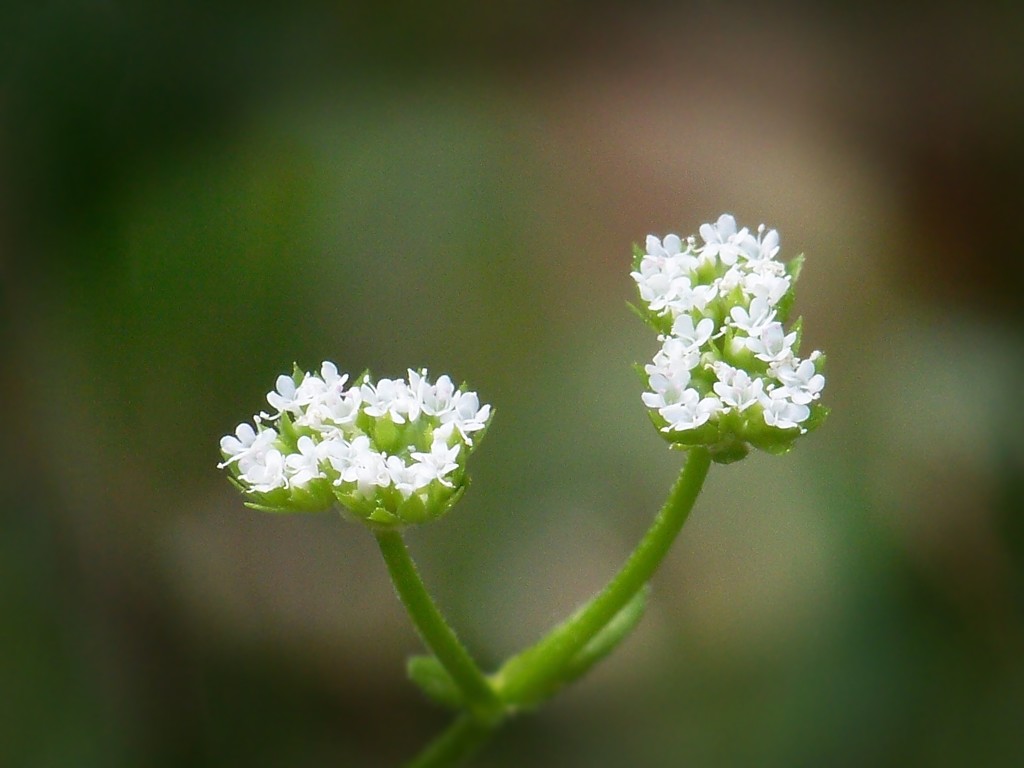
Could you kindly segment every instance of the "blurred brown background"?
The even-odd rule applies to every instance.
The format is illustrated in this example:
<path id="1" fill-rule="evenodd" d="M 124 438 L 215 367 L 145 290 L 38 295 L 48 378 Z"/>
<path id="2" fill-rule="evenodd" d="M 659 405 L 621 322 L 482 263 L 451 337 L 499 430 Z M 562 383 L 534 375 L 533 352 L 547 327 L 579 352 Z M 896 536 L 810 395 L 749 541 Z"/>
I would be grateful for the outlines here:
<path id="1" fill-rule="evenodd" d="M 403 678 L 404 658 L 419 649 L 367 533 L 332 516 L 280 518 L 249 512 L 216 467 L 218 438 L 259 409 L 278 372 L 331 359 L 348 371 L 395 375 L 419 365 L 469 381 L 498 414 L 470 469 L 475 483 L 451 517 L 407 537 L 442 605 L 480 660 L 491 666 L 540 634 L 611 575 L 655 512 L 680 463 L 649 427 L 631 364 L 651 357 L 657 343 L 628 311 L 630 246 L 648 233 L 691 232 L 723 211 L 780 229 L 785 257 L 808 254 L 796 308 L 805 318 L 804 348 L 828 352 L 830 421 L 790 453 L 715 469 L 686 531 L 655 582 L 647 618 L 618 654 L 539 714 L 510 724 L 478 766 L 1024 765 L 1024 520 L 1020 217 L 1024 176 L 1024 15 L 1019 4 L 782 3 L 776 6 L 583 3 L 139 3 L 63 1 L 8 3 L 0 12 L 0 253 L 5 438 L 0 471 L 0 764 L 14 766 L 390 766 L 409 756 L 448 721 Z"/>

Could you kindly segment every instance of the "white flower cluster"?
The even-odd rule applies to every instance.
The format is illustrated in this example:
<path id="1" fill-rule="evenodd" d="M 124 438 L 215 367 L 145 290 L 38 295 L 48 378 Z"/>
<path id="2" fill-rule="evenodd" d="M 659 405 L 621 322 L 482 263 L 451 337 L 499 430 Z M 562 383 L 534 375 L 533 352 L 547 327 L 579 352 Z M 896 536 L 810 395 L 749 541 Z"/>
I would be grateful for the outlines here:
<path id="1" fill-rule="evenodd" d="M 217 466 L 228 469 L 254 507 L 276 511 L 329 509 L 337 501 L 357 516 L 381 524 L 417 522 L 439 516 L 452 505 L 465 486 L 464 461 L 474 447 L 473 436 L 487 426 L 491 413 L 490 405 L 481 405 L 476 393 L 456 388 L 446 374 L 432 384 L 425 371 L 408 370 L 408 379 L 382 379 L 374 383 L 367 374 L 348 387 L 348 375 L 339 373 L 334 363 L 323 362 L 319 375 L 297 371 L 291 376 L 281 375 L 266 400 L 276 412 L 256 414 L 253 425 L 241 423 L 233 434 L 221 438 L 220 447 L 224 460 Z"/>
<path id="2" fill-rule="evenodd" d="M 755 235 L 746 228 L 738 229 L 734 217 L 724 213 L 714 224 L 704 223 L 699 230 L 702 243 L 693 238 L 647 236 L 645 250 L 635 249 L 635 271 L 631 272 L 646 308 L 640 313 L 658 332 L 662 347 L 644 370 L 650 389 L 642 399 L 651 410 L 660 429 L 670 441 L 686 445 L 704 444 L 717 448 L 725 461 L 745 455 L 747 442 L 769 450 L 786 450 L 794 437 L 818 425 L 827 411 L 816 402 L 824 386 L 823 356 L 816 351 L 804 360 L 797 356 L 799 331 L 786 332 L 783 325 L 790 306 L 801 259 L 794 259 L 788 267 L 776 259 L 779 249 L 778 232 L 759 227 Z"/>

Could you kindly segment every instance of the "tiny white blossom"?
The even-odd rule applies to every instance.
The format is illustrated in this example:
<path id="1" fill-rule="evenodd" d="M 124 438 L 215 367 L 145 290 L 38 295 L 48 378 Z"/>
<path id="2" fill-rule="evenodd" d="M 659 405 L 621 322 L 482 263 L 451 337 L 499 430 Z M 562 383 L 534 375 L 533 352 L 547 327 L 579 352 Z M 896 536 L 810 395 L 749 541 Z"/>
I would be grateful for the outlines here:
<path id="1" fill-rule="evenodd" d="M 658 372 L 651 373 L 649 377 L 649 384 L 652 391 L 643 393 L 642 400 L 647 406 L 653 409 L 659 409 L 682 401 L 684 391 L 687 391 L 690 378 L 689 370 L 676 371 L 676 376 L 670 377 Z"/>
<path id="2" fill-rule="evenodd" d="M 275 390 L 266 397 L 276 413 L 255 415 L 253 424 L 242 424 L 221 439 L 222 468 L 227 468 L 254 502 L 282 510 L 311 511 L 329 506 L 333 497 L 359 517 L 389 524 L 421 522 L 444 513 L 466 482 L 461 462 L 471 453 L 472 435 L 487 427 L 492 407 L 481 403 L 475 392 L 460 391 L 446 374 L 432 384 L 426 370 L 408 370 L 409 379 L 380 379 L 376 383 L 367 375 L 361 383 L 348 386 L 349 377 L 326 360 L 316 373 L 278 377 Z M 429 486 L 430 493 L 420 493 L 420 503 L 408 507 L 401 502 Z M 259 496 L 274 492 L 268 500 Z"/>
<path id="3" fill-rule="evenodd" d="M 295 424 L 323 431 L 332 432 L 335 427 L 348 422 L 353 418 L 352 406 L 358 406 L 358 400 L 353 401 L 351 392 L 346 392 L 344 388 L 348 378 L 348 374 L 339 374 L 335 365 L 325 360 L 321 367 L 321 377 L 308 373 L 296 391 L 296 400 L 304 404 L 303 412 L 295 418 Z"/>
<path id="4" fill-rule="evenodd" d="M 674 298 L 676 291 L 673 278 L 653 264 L 645 262 L 640 264 L 640 272 L 632 272 L 631 275 L 637 283 L 641 298 L 653 312 L 662 312 Z"/>
<path id="5" fill-rule="evenodd" d="M 758 402 L 764 391 L 764 380 L 760 377 L 751 377 L 747 371 L 735 368 L 723 362 L 714 364 L 714 370 L 719 381 L 714 384 L 713 388 L 723 404 L 741 412 Z"/>
<path id="6" fill-rule="evenodd" d="M 353 387 L 347 390 L 341 391 L 330 390 L 315 404 L 311 404 L 307 412 L 311 412 L 316 408 L 318 429 L 329 434 L 337 432 L 339 428 L 351 426 L 358 416 L 362 402 L 361 388 Z"/>
<path id="7" fill-rule="evenodd" d="M 768 270 L 748 272 L 743 279 L 742 288 L 747 295 L 757 298 L 762 298 L 767 301 L 770 306 L 776 306 L 789 289 L 791 284 L 789 276 L 776 274 Z"/>
<path id="8" fill-rule="evenodd" d="M 411 452 L 411 457 L 417 461 L 415 468 L 426 480 L 425 484 L 436 479 L 447 487 L 453 487 L 451 482 L 445 478 L 458 467 L 457 459 L 460 451 L 460 445 L 448 447 L 445 441 L 435 439 L 429 452 Z"/>
<path id="9" fill-rule="evenodd" d="M 810 411 L 807 405 L 794 403 L 784 390 L 777 389 L 763 395 L 760 400 L 763 410 L 764 420 L 767 426 L 783 429 L 791 429 L 797 427 L 810 416 Z"/>
<path id="10" fill-rule="evenodd" d="M 692 243 L 688 240 L 685 244 L 678 235 L 669 234 L 662 240 L 653 235 L 648 235 L 646 239 L 646 253 L 641 262 L 642 267 L 645 263 L 672 278 L 689 271 L 697 266 L 697 258 L 691 253 Z"/>
<path id="11" fill-rule="evenodd" d="M 672 327 L 672 337 L 680 341 L 684 349 L 684 354 L 695 352 L 707 343 L 711 337 L 714 330 L 714 321 L 710 318 L 703 318 L 694 325 L 693 317 L 688 314 L 683 314 L 676 319 Z"/>
<path id="12" fill-rule="evenodd" d="M 771 322 L 764 327 L 759 335 L 745 340 L 747 348 L 754 353 L 757 358 L 768 363 L 781 363 L 792 358 L 792 346 L 796 338 L 796 331 L 786 334 L 781 323 L 777 322 Z"/>
<path id="13" fill-rule="evenodd" d="M 749 308 L 741 306 L 734 306 L 730 311 L 731 325 L 752 337 L 759 337 L 764 328 L 775 319 L 776 311 L 765 297 L 757 296 L 751 302 Z"/>
<path id="14" fill-rule="evenodd" d="M 409 369 L 409 386 L 422 412 L 430 416 L 438 416 L 454 409 L 457 390 L 449 376 L 443 374 L 433 385 L 428 381 L 426 371 L 418 372 Z"/>
<path id="15" fill-rule="evenodd" d="M 704 424 L 714 415 L 722 410 L 721 402 L 716 397 L 706 397 L 702 399 L 699 393 L 693 389 L 688 389 L 683 391 L 680 401 L 661 408 L 659 412 L 668 424 L 662 431 L 680 431 L 694 429 Z"/>
<path id="16" fill-rule="evenodd" d="M 405 423 L 406 419 L 415 420 L 418 415 L 419 406 L 409 387 L 403 379 L 379 379 L 376 385 L 366 382 L 361 386 L 361 393 L 365 406 L 364 410 L 368 415 L 379 418 L 387 414 L 395 424 Z"/>
<path id="17" fill-rule="evenodd" d="M 418 470 L 416 465 L 407 465 L 399 456 L 391 455 L 386 458 L 385 465 L 391 483 L 400 493 L 405 500 L 415 492 L 430 482 Z"/>
<path id="18" fill-rule="evenodd" d="M 748 253 L 749 261 L 769 262 L 774 260 L 780 249 L 780 244 L 778 232 L 773 229 L 766 231 L 765 225 L 761 224 L 758 228 L 758 235 L 755 249 Z"/>
<path id="19" fill-rule="evenodd" d="M 324 455 L 327 444 L 323 443 L 315 443 L 309 436 L 301 436 L 297 442 L 298 453 L 289 454 L 285 459 L 285 465 L 289 487 L 306 487 L 312 479 L 326 477 L 320 466 L 320 462 Z"/>
<path id="20" fill-rule="evenodd" d="M 358 435 L 351 441 L 340 439 L 335 439 L 328 441 L 324 456 L 338 476 L 333 485 L 340 485 L 344 482 L 354 483 L 357 479 L 360 463 L 364 455 L 371 451 L 369 438 L 365 435 Z"/>
<path id="21" fill-rule="evenodd" d="M 224 468 L 233 463 L 237 462 L 241 472 L 245 472 L 251 462 L 260 461 L 262 456 L 269 450 L 278 436 L 277 432 L 271 428 L 262 429 L 257 431 L 247 423 L 237 425 L 234 435 L 228 435 L 223 437 L 220 442 L 221 451 L 229 456 L 226 460 L 218 464 L 218 468 Z"/>
<path id="22" fill-rule="evenodd" d="M 706 223 L 699 228 L 699 232 L 705 243 L 701 250 L 703 258 L 712 258 L 716 256 L 724 264 L 728 266 L 735 264 L 739 256 L 748 253 L 751 247 L 756 247 L 756 243 L 746 227 L 737 232 L 735 218 L 728 214 L 722 214 L 714 225 Z"/>
<path id="23" fill-rule="evenodd" d="M 459 432 L 466 444 L 472 446 L 472 440 L 468 434 L 483 429 L 486 425 L 490 415 L 490 405 L 480 405 L 478 395 L 474 392 L 469 391 L 465 392 L 457 392 L 454 398 L 453 409 L 442 414 L 441 419 L 442 424 L 452 423 Z"/>
<path id="24" fill-rule="evenodd" d="M 790 399 L 795 403 L 805 405 L 818 398 L 825 385 L 825 376 L 817 373 L 813 360 L 807 359 L 782 364 L 773 368 L 773 373 L 784 386 Z"/>
<path id="25" fill-rule="evenodd" d="M 247 470 L 239 475 L 239 480 L 244 482 L 254 491 L 260 493 L 267 493 L 276 489 L 287 487 L 284 456 L 275 448 L 271 448 L 250 465 Z"/>
<path id="26" fill-rule="evenodd" d="M 369 449 L 357 456 L 355 462 L 351 468 L 351 475 L 356 485 L 356 493 L 363 498 L 370 498 L 375 495 L 378 488 L 385 488 L 389 486 L 391 480 L 386 461 L 385 455 Z"/>
<path id="27" fill-rule="evenodd" d="M 657 372 L 662 373 L 670 378 L 679 380 L 682 374 L 693 370 L 699 364 L 700 356 L 700 350 L 692 348 L 684 341 L 675 337 L 669 337 L 663 341 L 661 349 L 655 355 L 651 364 L 644 368 L 649 374 Z"/>
<path id="28" fill-rule="evenodd" d="M 271 417 L 277 419 L 282 414 L 286 412 L 296 415 L 301 414 L 304 403 L 297 399 L 297 389 L 293 377 L 282 374 L 275 381 L 276 389 L 268 394 L 266 399 L 270 405 L 279 411 Z"/>

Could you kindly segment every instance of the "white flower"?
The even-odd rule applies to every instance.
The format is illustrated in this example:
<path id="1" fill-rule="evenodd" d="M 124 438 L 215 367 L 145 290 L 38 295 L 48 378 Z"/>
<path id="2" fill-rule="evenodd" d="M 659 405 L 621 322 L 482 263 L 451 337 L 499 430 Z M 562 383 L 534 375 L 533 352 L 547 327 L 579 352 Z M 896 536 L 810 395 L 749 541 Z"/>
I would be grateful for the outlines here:
<path id="1" fill-rule="evenodd" d="M 682 392 L 680 401 L 661 408 L 659 412 L 668 424 L 662 431 L 680 431 L 694 429 L 704 424 L 714 415 L 722 410 L 721 402 L 716 397 L 706 397 L 702 399 L 697 391 L 693 389 L 687 389 Z"/>
<path id="2" fill-rule="evenodd" d="M 432 384 L 426 370 L 408 370 L 408 379 L 380 379 L 376 383 L 368 376 L 359 384 L 347 387 L 349 377 L 326 360 L 316 373 L 305 373 L 300 380 L 282 375 L 266 398 L 277 413 L 254 416 L 255 427 L 244 423 L 220 440 L 223 460 L 218 467 L 228 468 L 254 503 L 283 510 L 311 511 L 329 506 L 332 498 L 347 506 L 357 517 L 396 524 L 424 521 L 445 512 L 466 481 L 461 462 L 471 453 L 472 435 L 487 427 L 492 407 L 481 403 L 476 393 L 458 390 L 446 374 Z M 418 492 L 422 503 L 409 507 L 402 502 Z M 268 500 L 259 495 L 275 492 Z M 430 493 L 419 493 L 429 485 Z"/>
<path id="3" fill-rule="evenodd" d="M 279 411 L 271 417 L 277 419 L 281 414 L 288 412 L 297 415 L 301 414 L 304 404 L 297 399 L 297 389 L 293 377 L 282 374 L 276 379 L 276 389 L 268 394 L 266 399 L 270 405 Z"/>
<path id="4" fill-rule="evenodd" d="M 748 309 L 740 305 L 732 307 L 730 314 L 731 321 L 730 325 L 752 337 L 759 337 L 764 328 L 775 319 L 776 311 L 764 297 L 755 297 L 751 302 Z"/>
<path id="5" fill-rule="evenodd" d="M 391 455 L 386 458 L 385 465 L 391 483 L 400 493 L 405 500 L 416 491 L 428 484 L 429 482 L 418 469 L 416 465 L 407 465 L 399 456 Z"/>
<path id="6" fill-rule="evenodd" d="M 691 270 L 696 267 L 698 259 L 692 254 L 692 241 L 688 241 L 685 245 L 679 236 L 674 234 L 668 234 L 662 241 L 653 235 L 648 235 L 646 239 L 646 253 L 641 262 L 641 267 L 645 263 L 661 272 L 667 274 L 670 278 Z"/>
<path id="7" fill-rule="evenodd" d="M 672 337 L 680 342 L 683 348 L 683 353 L 688 354 L 697 351 L 708 342 L 714 330 L 714 321 L 710 318 L 703 318 L 694 326 L 693 316 L 684 313 L 676 319 L 672 327 Z"/>
<path id="8" fill-rule="evenodd" d="M 432 385 L 428 379 L 426 371 L 418 372 L 409 369 L 409 386 L 422 412 L 430 416 L 438 416 L 454 409 L 455 399 L 457 391 L 449 376 L 443 375 Z"/>
<path id="9" fill-rule="evenodd" d="M 773 438 L 766 437 L 764 426 L 751 423 L 763 414 L 766 426 L 786 431 L 805 423 L 814 412 L 816 425 L 825 411 L 812 403 L 819 398 L 826 379 L 816 371 L 817 352 L 803 362 L 797 356 L 797 333 L 783 329 L 781 302 L 791 300 L 793 279 L 777 256 L 780 250 L 779 233 L 760 224 L 754 236 L 747 228 L 739 228 L 733 216 L 724 213 L 714 222 L 700 226 L 701 246 L 691 237 L 685 243 L 676 236 L 647 238 L 647 250 L 633 275 L 651 314 L 645 318 L 659 333 L 660 349 L 645 369 L 649 389 L 642 394 L 643 403 L 664 418 L 663 433 L 688 432 L 710 423 L 719 426 L 700 433 L 722 462 L 744 455 L 751 441 L 770 449 Z M 718 420 L 717 416 L 747 411 L 755 416 Z M 784 448 L 792 441 L 792 434 L 777 435 L 777 446 Z M 691 437 L 686 434 L 677 439 L 669 433 L 668 440 L 689 446 Z"/>
<path id="10" fill-rule="evenodd" d="M 218 468 L 224 468 L 237 461 L 240 472 L 245 472 L 252 463 L 261 461 L 263 456 L 271 447 L 278 436 L 277 432 L 272 428 L 268 428 L 257 431 L 247 423 L 237 425 L 234 435 L 228 435 L 223 437 L 220 442 L 220 446 L 223 453 L 227 454 L 228 458 L 218 464 Z"/>
<path id="11" fill-rule="evenodd" d="M 676 316 L 696 310 L 702 312 L 706 310 L 709 303 L 718 296 L 718 287 L 714 284 L 702 284 L 692 285 L 690 279 L 686 277 L 681 277 L 674 280 L 668 295 L 667 305 L 672 315 Z"/>
<path id="12" fill-rule="evenodd" d="M 715 285 L 720 295 L 728 295 L 735 289 L 741 287 L 749 272 L 746 263 L 742 262 L 730 267 L 719 277 L 715 281 Z"/>
<path id="13" fill-rule="evenodd" d="M 339 374 L 337 367 L 333 362 L 327 361 L 323 361 L 321 367 L 321 379 L 327 388 L 340 392 L 348 380 L 348 374 Z"/>
<path id="14" fill-rule="evenodd" d="M 279 488 L 284 488 L 288 485 L 285 473 L 285 460 L 282 454 L 275 448 L 271 448 L 250 465 L 247 470 L 239 475 L 239 479 L 257 493 L 267 493 Z"/>
<path id="15" fill-rule="evenodd" d="M 775 257 L 778 253 L 780 249 L 779 238 L 778 232 L 773 229 L 766 231 L 765 225 L 761 224 L 758 228 L 758 235 L 756 243 L 757 247 L 754 251 L 749 254 L 750 261 L 769 262 L 774 262 Z"/>
<path id="16" fill-rule="evenodd" d="M 752 297 L 765 299 L 770 306 L 776 306 L 789 289 L 791 284 L 790 277 L 784 274 L 776 274 L 770 269 L 749 271 L 743 278 L 742 286 L 744 293 Z"/>
<path id="17" fill-rule="evenodd" d="M 361 389 L 356 386 L 344 391 L 329 390 L 316 403 L 309 406 L 307 413 L 312 413 L 315 408 L 317 428 L 326 434 L 335 434 L 339 428 L 352 426 L 359 414 L 362 403 L 362 396 Z"/>
<path id="18" fill-rule="evenodd" d="M 653 235 L 648 235 L 645 240 L 646 250 L 646 255 L 652 259 L 659 260 L 663 263 L 679 255 L 683 250 L 683 246 L 681 238 L 677 235 L 673 234 L 669 234 L 662 240 Z"/>
<path id="19" fill-rule="evenodd" d="M 334 363 L 324 361 L 321 367 L 321 377 L 308 373 L 297 389 L 294 400 L 302 405 L 302 411 L 293 421 L 298 426 L 305 426 L 322 431 L 333 432 L 337 426 L 348 423 L 355 418 L 354 409 L 358 408 L 358 391 L 354 388 L 346 392 L 345 388 L 348 378 L 347 374 L 339 374 Z"/>
<path id="20" fill-rule="evenodd" d="M 679 402 L 683 399 L 683 392 L 687 391 L 690 378 L 689 371 L 683 370 L 677 372 L 677 376 L 670 377 L 658 372 L 651 373 L 649 377 L 649 384 L 652 391 L 643 393 L 642 400 L 647 406 L 653 409 L 660 409 Z"/>
<path id="21" fill-rule="evenodd" d="M 749 253 L 757 248 L 756 242 L 745 227 L 737 232 L 735 218 L 728 214 L 722 214 L 714 225 L 706 223 L 699 228 L 699 232 L 705 243 L 701 250 L 702 257 L 710 259 L 716 256 L 723 264 L 730 266 L 736 263 L 738 257 Z"/>
<path id="22" fill-rule="evenodd" d="M 344 482 L 353 483 L 357 480 L 360 463 L 364 455 L 371 451 L 370 440 L 366 435 L 358 435 L 350 442 L 343 439 L 333 439 L 325 442 L 324 457 L 338 475 L 333 485 L 340 485 Z"/>
<path id="23" fill-rule="evenodd" d="M 756 358 L 769 363 L 784 363 L 792 358 L 792 346 L 796 339 L 796 331 L 786 335 L 781 322 L 771 322 L 764 327 L 759 335 L 745 340 L 747 348 L 754 353 Z"/>
<path id="24" fill-rule="evenodd" d="M 372 498 L 376 493 L 378 488 L 387 488 L 391 481 L 385 455 L 372 450 L 367 450 L 356 457 L 350 473 L 356 486 L 356 494 L 364 498 Z"/>
<path id="25" fill-rule="evenodd" d="M 301 436 L 297 442 L 298 453 L 292 453 L 285 457 L 285 465 L 288 478 L 288 485 L 294 488 L 307 486 L 311 480 L 326 477 L 320 466 L 320 462 L 323 457 L 328 443 L 315 443 L 309 436 Z"/>
<path id="26" fill-rule="evenodd" d="M 686 341 L 673 337 L 668 337 L 663 341 L 662 348 L 655 355 L 651 364 L 645 367 L 646 372 L 650 374 L 657 372 L 662 373 L 670 378 L 678 380 L 683 373 L 687 373 L 698 366 L 700 359 L 700 350 L 691 348 Z"/>
<path id="27" fill-rule="evenodd" d="M 807 405 L 794 403 L 788 396 L 784 389 L 776 389 L 761 396 L 760 402 L 763 408 L 764 421 L 767 426 L 782 429 L 791 429 L 797 427 L 810 416 L 810 411 Z"/>
<path id="28" fill-rule="evenodd" d="M 795 360 L 773 367 L 772 372 L 784 386 L 787 395 L 794 403 L 806 405 L 818 398 L 825 385 L 825 377 L 821 374 L 816 373 L 814 362 L 810 359 L 799 361 Z"/>
<path id="29" fill-rule="evenodd" d="M 440 418 L 442 424 L 453 424 L 460 434 L 467 445 L 472 446 L 472 440 L 468 434 L 483 429 L 487 424 L 490 414 L 490 405 L 480 405 L 478 395 L 474 392 L 468 391 L 455 393 L 452 409 L 443 413 Z"/>
<path id="30" fill-rule="evenodd" d="M 719 381 L 714 384 L 713 388 L 723 404 L 741 412 L 758 402 L 764 391 L 764 380 L 760 377 L 751 377 L 747 371 L 735 368 L 723 362 L 718 362 L 713 367 Z"/>
<path id="31" fill-rule="evenodd" d="M 361 395 L 365 404 L 364 411 L 375 418 L 379 418 L 387 414 L 395 424 L 404 424 L 407 417 L 411 420 L 418 418 L 419 406 L 411 390 L 403 379 L 379 379 L 376 385 L 366 382 L 361 386 Z"/>
<path id="32" fill-rule="evenodd" d="M 645 259 L 640 266 L 640 271 L 631 273 L 638 286 L 641 298 L 653 312 L 660 312 L 664 310 L 675 294 L 674 279 L 670 274 L 660 268 L 656 264 Z"/>
<path id="33" fill-rule="evenodd" d="M 459 466 L 457 461 L 460 450 L 459 444 L 448 448 L 445 440 L 434 439 L 430 452 L 413 452 L 410 456 L 418 462 L 414 467 L 425 480 L 424 485 L 436 479 L 446 487 L 453 487 L 452 483 L 445 478 Z"/>

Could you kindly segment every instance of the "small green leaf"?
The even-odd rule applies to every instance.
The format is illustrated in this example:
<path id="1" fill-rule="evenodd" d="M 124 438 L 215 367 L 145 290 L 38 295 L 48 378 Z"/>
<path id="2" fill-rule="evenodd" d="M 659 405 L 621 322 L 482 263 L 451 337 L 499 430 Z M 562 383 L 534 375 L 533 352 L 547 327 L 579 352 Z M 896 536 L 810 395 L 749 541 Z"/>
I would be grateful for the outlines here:
<path id="1" fill-rule="evenodd" d="M 615 616 L 567 665 L 559 684 L 564 685 L 578 679 L 613 651 L 638 625 L 645 611 L 647 597 L 650 590 L 649 585 L 645 585 Z"/>
<path id="2" fill-rule="evenodd" d="M 579 652 L 566 663 L 556 676 L 538 683 L 506 700 L 510 704 L 520 708 L 533 708 L 552 696 L 566 685 L 578 679 L 613 650 L 637 625 L 644 611 L 649 588 L 646 584 Z M 507 661 L 497 675 L 499 681 L 513 677 L 532 665 L 538 653 L 543 653 L 544 643 L 534 646 Z M 502 686 L 500 682 L 498 686 L 500 696 Z"/>
<path id="3" fill-rule="evenodd" d="M 465 702 L 459 689 L 441 663 L 434 656 L 421 656 L 410 657 L 407 663 L 407 673 L 410 679 L 430 698 L 441 705 L 454 710 L 460 710 L 465 709 Z"/>

